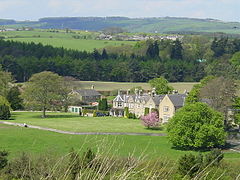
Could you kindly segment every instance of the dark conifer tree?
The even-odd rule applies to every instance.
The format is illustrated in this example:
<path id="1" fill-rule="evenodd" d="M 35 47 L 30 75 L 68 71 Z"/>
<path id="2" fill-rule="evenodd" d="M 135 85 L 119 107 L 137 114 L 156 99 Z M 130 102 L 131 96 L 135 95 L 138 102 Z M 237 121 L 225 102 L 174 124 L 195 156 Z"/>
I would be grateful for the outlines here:
<path id="1" fill-rule="evenodd" d="M 108 59 L 108 55 L 106 49 L 104 48 L 102 52 L 102 59 Z"/>
<path id="2" fill-rule="evenodd" d="M 171 50 L 171 55 L 170 53 L 171 59 L 173 59 L 182 60 L 183 58 L 183 49 L 181 41 L 178 39 L 175 41 L 174 40 Z"/>

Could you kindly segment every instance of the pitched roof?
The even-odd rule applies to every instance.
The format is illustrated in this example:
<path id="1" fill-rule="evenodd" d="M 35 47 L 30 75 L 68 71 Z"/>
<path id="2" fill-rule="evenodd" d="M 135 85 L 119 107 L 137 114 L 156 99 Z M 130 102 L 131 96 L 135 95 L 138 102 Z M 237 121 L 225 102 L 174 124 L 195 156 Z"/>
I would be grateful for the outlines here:
<path id="1" fill-rule="evenodd" d="M 175 107 L 180 107 L 184 106 L 185 98 L 188 96 L 185 94 L 170 94 L 168 95 L 167 95 L 172 102 Z"/>
<path id="2" fill-rule="evenodd" d="M 76 92 L 82 96 L 101 96 L 101 94 L 95 90 L 93 89 L 80 89 L 82 90 L 78 90 L 74 91 Z"/>
<path id="3" fill-rule="evenodd" d="M 112 101 L 117 102 L 125 102 L 124 99 L 123 95 L 117 95 L 115 99 Z"/>
<path id="4" fill-rule="evenodd" d="M 166 95 L 156 95 L 158 96 L 154 96 L 153 99 L 154 103 L 157 105 L 159 105 L 162 100 L 165 96 Z"/>

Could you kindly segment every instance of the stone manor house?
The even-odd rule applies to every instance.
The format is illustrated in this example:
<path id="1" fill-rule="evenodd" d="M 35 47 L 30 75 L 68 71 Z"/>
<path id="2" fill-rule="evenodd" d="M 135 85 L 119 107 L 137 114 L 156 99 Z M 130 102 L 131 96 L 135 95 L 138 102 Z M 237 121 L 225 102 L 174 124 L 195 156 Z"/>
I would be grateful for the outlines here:
<path id="1" fill-rule="evenodd" d="M 143 116 L 145 112 L 145 108 L 149 108 L 149 113 L 153 110 L 158 112 L 161 123 L 167 123 L 170 118 L 174 116 L 175 112 L 180 108 L 184 106 L 185 99 L 187 95 L 187 93 L 183 94 L 173 93 L 175 94 L 157 95 L 154 88 L 151 93 L 143 93 L 141 92 L 143 91 L 135 89 L 135 94 L 131 95 L 128 93 L 129 91 L 125 94 L 123 94 L 119 91 L 118 95 L 116 97 L 113 101 L 113 107 L 110 111 L 110 115 L 115 116 L 120 116 L 120 117 L 124 115 L 124 107 L 128 107 L 130 113 L 134 113 L 137 117 L 139 117 Z"/>

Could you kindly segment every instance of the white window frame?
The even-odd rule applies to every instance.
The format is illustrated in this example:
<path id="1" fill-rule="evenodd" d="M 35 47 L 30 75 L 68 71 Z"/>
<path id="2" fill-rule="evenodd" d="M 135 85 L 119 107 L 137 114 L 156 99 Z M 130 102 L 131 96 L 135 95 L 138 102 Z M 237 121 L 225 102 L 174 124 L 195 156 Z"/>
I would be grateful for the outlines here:
<path id="1" fill-rule="evenodd" d="M 170 109 L 169 106 L 164 106 L 163 109 L 164 112 L 169 112 Z"/>

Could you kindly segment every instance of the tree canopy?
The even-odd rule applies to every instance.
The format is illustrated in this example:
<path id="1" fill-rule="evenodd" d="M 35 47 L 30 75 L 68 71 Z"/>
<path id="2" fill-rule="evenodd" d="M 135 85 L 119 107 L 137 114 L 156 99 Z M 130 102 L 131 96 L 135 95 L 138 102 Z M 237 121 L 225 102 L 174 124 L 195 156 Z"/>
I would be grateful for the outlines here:
<path id="1" fill-rule="evenodd" d="M 225 144 L 226 133 L 224 131 L 224 120 L 222 115 L 218 112 L 210 108 L 206 103 L 199 103 L 189 104 L 185 106 L 176 112 L 175 116 L 170 120 L 167 128 L 169 139 L 175 147 L 179 148 L 194 149 L 205 149 L 217 147 L 221 146 Z"/>
<path id="2" fill-rule="evenodd" d="M 149 81 L 149 82 L 151 86 L 151 87 L 156 89 L 156 93 L 159 94 L 167 94 L 173 90 L 173 87 L 172 87 L 168 85 L 168 81 L 163 77 L 159 77 L 161 78 L 155 78 Z"/>
<path id="3" fill-rule="evenodd" d="M 24 99 L 26 104 L 28 104 L 32 106 L 35 105 L 39 106 L 42 110 L 43 112 L 43 116 L 41 117 L 46 117 L 46 111 L 52 104 L 57 102 L 60 98 L 60 93 L 62 81 L 62 78 L 57 74 L 50 72 L 47 71 L 35 74 L 34 74 L 26 84 L 24 88 L 24 91 L 22 96 Z"/>

